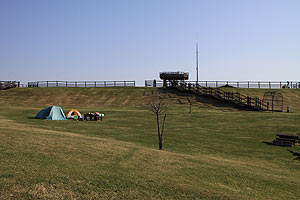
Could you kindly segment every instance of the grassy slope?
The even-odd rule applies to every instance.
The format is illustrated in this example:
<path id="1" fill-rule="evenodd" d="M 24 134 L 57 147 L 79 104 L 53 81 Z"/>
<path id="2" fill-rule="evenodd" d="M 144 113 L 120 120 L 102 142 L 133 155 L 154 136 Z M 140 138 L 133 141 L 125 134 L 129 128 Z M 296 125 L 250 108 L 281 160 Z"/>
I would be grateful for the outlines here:
<path id="1" fill-rule="evenodd" d="M 292 160 L 293 158 L 285 148 L 264 144 L 273 140 L 277 132 L 294 134 L 299 132 L 300 117 L 297 109 L 299 92 L 295 90 L 284 90 L 286 98 L 293 102 L 293 113 L 244 112 L 233 109 L 226 109 L 198 103 L 193 108 L 193 113 L 189 115 L 185 96 L 178 96 L 174 93 L 162 95 L 168 99 L 169 108 L 166 126 L 166 141 L 163 151 L 158 151 L 154 116 L 142 107 L 153 89 L 135 88 L 90 88 L 86 89 L 70 88 L 29 88 L 0 91 L 0 199 L 39 198 L 55 199 L 64 198 L 91 198 L 160 199 L 188 198 L 219 199 L 297 199 L 300 194 L 298 187 L 300 183 L 300 163 Z M 104 122 L 51 121 L 31 119 L 40 109 L 51 104 L 62 105 L 65 110 L 74 107 L 81 111 L 98 110 L 107 114 Z M 242 93 L 257 94 L 262 91 L 250 90 L 243 90 Z"/>

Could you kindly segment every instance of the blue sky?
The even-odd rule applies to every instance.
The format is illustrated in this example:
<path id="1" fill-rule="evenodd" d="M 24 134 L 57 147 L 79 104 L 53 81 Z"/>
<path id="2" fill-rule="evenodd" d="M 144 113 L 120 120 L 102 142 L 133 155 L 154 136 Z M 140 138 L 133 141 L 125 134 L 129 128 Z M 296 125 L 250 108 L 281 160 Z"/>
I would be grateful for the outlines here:
<path id="1" fill-rule="evenodd" d="M 103 0 L 0 0 L 0 80 L 21 80 L 22 82 L 40 80 L 136 80 L 141 86 L 145 79 L 158 79 L 159 71 L 186 71 L 190 73 L 190 80 L 195 80 L 195 49 L 196 37 L 198 33 L 199 51 L 199 80 L 300 80 L 300 0 L 155 0 Z"/>

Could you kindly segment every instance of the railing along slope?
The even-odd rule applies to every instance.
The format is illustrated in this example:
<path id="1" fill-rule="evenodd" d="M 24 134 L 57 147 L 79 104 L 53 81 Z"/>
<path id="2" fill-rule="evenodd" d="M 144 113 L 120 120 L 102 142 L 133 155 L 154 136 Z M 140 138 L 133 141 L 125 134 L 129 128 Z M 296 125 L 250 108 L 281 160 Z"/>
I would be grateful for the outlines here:
<path id="1" fill-rule="evenodd" d="M 233 103 L 240 106 L 245 107 L 252 110 L 262 111 L 266 111 L 269 110 L 269 104 L 263 100 L 257 97 L 246 96 L 241 94 L 238 92 L 227 92 L 219 88 L 203 87 L 196 84 L 190 84 L 182 83 L 178 85 L 177 84 L 176 88 L 184 92 L 190 91 L 197 95 L 202 96 L 209 96 L 219 100 Z"/>

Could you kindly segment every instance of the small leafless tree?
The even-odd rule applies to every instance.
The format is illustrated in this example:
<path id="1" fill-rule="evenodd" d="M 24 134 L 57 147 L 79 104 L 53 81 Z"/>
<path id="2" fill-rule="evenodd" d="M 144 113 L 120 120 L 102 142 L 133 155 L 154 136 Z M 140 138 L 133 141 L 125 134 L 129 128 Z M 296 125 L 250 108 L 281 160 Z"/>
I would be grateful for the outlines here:
<path id="1" fill-rule="evenodd" d="M 189 98 L 187 98 L 187 99 L 189 103 L 189 113 L 192 113 L 192 105 L 193 103 L 191 99 Z"/>
<path id="2" fill-rule="evenodd" d="M 159 149 L 160 151 L 163 147 L 164 139 L 165 121 L 167 116 L 166 112 L 167 108 L 165 103 L 163 99 L 159 97 L 157 98 L 156 98 L 153 96 L 151 96 L 150 100 L 147 106 L 148 110 L 149 110 L 155 114 L 156 118 L 158 134 Z M 162 117 L 162 121 L 161 119 Z"/>

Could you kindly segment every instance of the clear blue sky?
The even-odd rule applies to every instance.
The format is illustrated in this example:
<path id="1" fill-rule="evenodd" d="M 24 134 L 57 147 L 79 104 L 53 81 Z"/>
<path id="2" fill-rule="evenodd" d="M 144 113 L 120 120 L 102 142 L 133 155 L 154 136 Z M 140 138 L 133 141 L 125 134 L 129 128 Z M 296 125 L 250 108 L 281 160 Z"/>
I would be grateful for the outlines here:
<path id="1" fill-rule="evenodd" d="M 150 0 L 49 0 L 0 0 L 0 80 L 19 80 L 23 81 L 46 80 L 136 80 L 141 86 L 145 79 L 158 79 L 159 71 L 190 71 L 190 79 L 195 81 L 195 51 L 196 33 L 198 33 L 199 49 L 199 80 L 300 80 L 300 0 L 294 0 Z"/>

